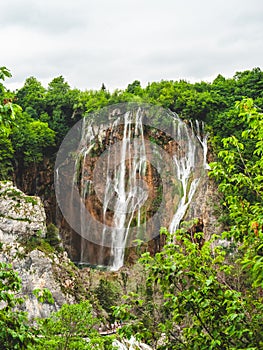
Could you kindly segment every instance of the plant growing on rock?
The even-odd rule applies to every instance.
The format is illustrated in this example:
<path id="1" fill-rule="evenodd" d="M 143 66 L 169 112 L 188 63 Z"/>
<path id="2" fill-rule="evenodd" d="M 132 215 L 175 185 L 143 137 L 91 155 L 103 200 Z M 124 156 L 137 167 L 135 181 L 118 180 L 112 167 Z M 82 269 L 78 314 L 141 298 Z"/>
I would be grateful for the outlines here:
<path id="1" fill-rule="evenodd" d="M 16 272 L 12 269 L 11 265 L 0 261 L 0 348 L 8 350 L 21 349 L 26 349 L 30 345 L 35 344 L 36 340 L 36 330 L 30 325 L 27 317 L 27 313 L 19 310 L 20 309 L 15 308 L 23 303 L 23 299 L 18 297 L 17 294 L 21 289 L 21 280 Z"/>

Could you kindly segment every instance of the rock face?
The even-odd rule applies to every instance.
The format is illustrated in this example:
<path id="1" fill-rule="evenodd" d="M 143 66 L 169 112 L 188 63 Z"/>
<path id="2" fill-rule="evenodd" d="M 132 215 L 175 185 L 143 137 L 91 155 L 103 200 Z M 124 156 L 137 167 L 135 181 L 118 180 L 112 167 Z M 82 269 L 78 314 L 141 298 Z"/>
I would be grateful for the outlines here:
<path id="1" fill-rule="evenodd" d="M 38 249 L 33 249 L 28 247 L 29 242 L 36 238 L 40 239 L 45 237 L 46 231 L 46 226 L 45 222 L 46 218 L 43 206 L 39 198 L 27 196 L 22 192 L 13 186 L 11 182 L 0 182 L 0 240 L 1 244 L 0 261 L 12 264 L 14 270 L 17 271 L 22 281 L 22 296 L 26 298 L 23 306 L 28 313 L 30 318 L 41 317 L 47 317 L 52 311 L 56 311 L 65 303 L 71 303 L 75 301 L 74 293 L 75 273 L 74 268 L 65 253 L 58 255 L 53 253 L 52 250 L 45 252 Z M 54 299 L 54 304 L 44 303 L 39 303 L 33 292 L 36 289 L 43 289 L 45 288 L 49 289 Z"/>
<path id="2" fill-rule="evenodd" d="M 0 185 L 0 242 L 11 243 L 21 238 L 29 237 L 33 235 L 45 236 L 46 230 L 46 218 L 43 206 L 39 198 L 34 196 L 27 196 L 21 191 L 12 185 L 12 182 L 1 182 Z"/>
<path id="3" fill-rule="evenodd" d="M 223 230 L 222 224 L 218 223 L 218 219 L 220 208 L 220 196 L 218 190 L 214 181 L 210 179 L 207 175 L 202 178 L 197 190 L 189 206 L 184 219 L 186 221 L 193 219 L 198 219 L 202 226 L 202 230 L 204 234 L 204 240 L 210 239 L 213 234 L 220 234 Z"/>
<path id="4" fill-rule="evenodd" d="M 56 201 L 54 189 L 54 161 L 52 157 L 45 156 L 42 162 L 36 165 L 32 164 L 26 166 L 23 164 L 17 164 L 15 168 L 14 177 L 14 182 L 18 188 L 28 195 L 32 195 L 40 197 L 44 205 L 48 223 L 55 222 L 56 218 Z"/>
<path id="5" fill-rule="evenodd" d="M 71 303 L 74 301 L 74 297 L 61 291 L 62 287 L 55 274 L 53 266 L 54 262 L 51 257 L 46 256 L 46 254 L 36 249 L 24 255 L 24 249 L 19 243 L 13 243 L 12 246 L 8 245 L 4 245 L 0 254 L 0 260 L 7 263 L 11 263 L 14 270 L 17 271 L 22 282 L 22 288 L 21 295 L 25 298 L 25 302 L 23 305 L 24 310 L 27 311 L 30 319 L 38 317 L 48 317 L 52 311 L 56 311 L 65 303 Z M 45 288 L 49 289 L 54 299 L 54 305 L 47 302 L 39 303 L 33 292 L 34 290 L 38 289 L 42 290 Z"/>

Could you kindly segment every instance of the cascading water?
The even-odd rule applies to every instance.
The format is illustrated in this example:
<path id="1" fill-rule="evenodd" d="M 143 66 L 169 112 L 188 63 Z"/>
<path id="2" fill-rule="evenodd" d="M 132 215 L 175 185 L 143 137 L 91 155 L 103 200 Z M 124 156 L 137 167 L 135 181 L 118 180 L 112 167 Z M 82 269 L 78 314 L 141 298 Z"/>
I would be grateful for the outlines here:
<path id="1" fill-rule="evenodd" d="M 210 168 L 207 162 L 208 145 L 207 142 L 209 134 L 204 130 L 205 128 L 204 122 L 203 121 L 199 122 L 197 119 L 195 122 L 195 129 L 194 127 L 192 123 L 191 122 L 192 129 L 200 143 L 203 149 L 203 156 L 204 164 L 203 162 L 204 168 L 204 169 L 209 170 L 210 170 Z"/>
<path id="2" fill-rule="evenodd" d="M 207 156 L 207 136 L 204 132 L 204 125 L 202 121 L 200 129 L 200 123 L 197 119 L 195 122 L 196 126 L 196 131 L 191 122 L 191 129 L 184 123 L 180 123 L 180 126 L 177 130 L 177 139 L 185 141 L 184 153 L 180 152 L 174 155 L 174 160 L 176 168 L 177 178 L 180 180 L 182 188 L 182 195 L 180 201 L 171 223 L 169 227 L 169 232 L 174 232 L 178 229 L 180 222 L 184 216 L 189 205 L 195 193 L 198 186 L 200 180 L 201 174 L 195 178 L 192 177 L 194 171 L 198 169 L 197 165 L 200 159 L 196 159 L 198 152 L 198 146 L 196 139 L 200 142 L 203 150 L 203 168 L 208 170 L 208 166 L 206 158 Z"/>
<path id="3" fill-rule="evenodd" d="M 61 177 L 58 173 L 63 174 L 64 181 L 62 185 L 58 184 L 57 195 L 62 212 L 76 233 L 80 235 L 80 253 L 78 259 L 80 263 L 90 263 L 91 261 L 97 265 L 106 265 L 113 270 L 117 270 L 123 265 L 125 257 L 125 249 L 132 246 L 134 240 L 139 239 L 146 241 L 150 240 L 158 235 L 160 227 L 165 225 L 172 232 L 178 228 L 180 222 L 183 218 L 197 188 L 200 178 L 207 167 L 206 159 L 207 145 L 207 137 L 202 135 L 204 126 L 197 123 L 191 127 L 170 112 L 162 111 L 142 106 L 131 107 L 127 108 L 112 108 L 105 118 L 105 112 L 100 122 L 97 118 L 89 119 L 84 119 L 76 131 L 69 134 L 56 163 L 56 171 L 57 183 Z M 67 196 L 65 189 L 69 185 L 71 194 Z"/>
<path id="4" fill-rule="evenodd" d="M 124 116 L 123 137 L 119 149 L 119 154 L 109 146 L 108 151 L 106 174 L 104 174 L 106 178 L 106 183 L 103 204 L 103 221 L 106 222 L 106 214 L 110 204 L 113 211 L 112 226 L 112 244 L 111 242 L 112 269 L 117 270 L 123 265 L 125 248 L 129 230 L 131 223 L 137 210 L 138 220 L 137 225 L 140 226 L 140 208 L 145 199 L 145 192 L 138 185 L 138 178 L 145 177 L 146 162 L 146 158 L 144 142 L 143 127 L 139 111 L 136 115 L 134 129 L 132 130 L 133 121 L 131 115 L 127 112 Z M 106 227 L 103 228 L 102 240 L 104 242 Z M 118 126 L 120 121 L 118 120 L 113 124 L 113 128 Z M 133 131 L 135 137 L 133 143 L 131 135 Z"/>

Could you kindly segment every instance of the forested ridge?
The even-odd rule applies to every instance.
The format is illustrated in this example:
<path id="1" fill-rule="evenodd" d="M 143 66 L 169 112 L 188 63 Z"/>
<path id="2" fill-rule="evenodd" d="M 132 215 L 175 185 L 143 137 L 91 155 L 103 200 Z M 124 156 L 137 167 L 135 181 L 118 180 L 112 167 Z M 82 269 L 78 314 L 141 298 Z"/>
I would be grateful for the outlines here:
<path id="1" fill-rule="evenodd" d="M 28 78 L 22 88 L 14 92 L 6 90 L 4 81 L 12 75 L 6 67 L 0 67 L 0 180 L 12 179 L 17 168 L 32 164 L 40 164 L 46 156 L 53 159 L 66 133 L 78 120 L 92 112 L 111 104 L 123 102 L 144 102 L 160 105 L 175 112 L 183 119 L 204 121 L 209 136 L 210 168 L 209 174 L 217 184 L 221 198 L 221 209 L 217 219 L 224 224 L 225 231 L 200 245 L 201 233 L 196 233 L 196 237 L 189 236 L 189 229 L 193 223 L 182 223 L 181 228 L 171 236 L 164 228 L 161 234 L 166 236 L 166 244 L 162 251 L 153 256 L 145 251 L 138 263 L 140 274 L 144 277 L 136 292 L 125 295 L 125 276 L 123 276 L 123 289 L 119 291 L 113 283 L 105 280 L 96 291 L 95 298 L 107 320 L 124 322 L 118 336 L 128 338 L 132 335 L 156 349 L 247 349 L 254 350 L 263 348 L 263 198 L 263 72 L 258 68 L 236 73 L 233 78 L 224 78 L 221 74 L 211 83 L 206 82 L 190 83 L 184 80 L 153 82 L 143 88 L 137 80 L 128 85 L 126 89 L 109 92 L 103 83 L 100 90 L 85 90 L 72 89 L 62 76 L 54 78 L 45 89 L 35 77 Z M 9 265 L 0 263 L 0 300 L 5 303 L 0 315 L 0 349 L 112 349 L 111 338 L 101 337 L 93 326 L 98 322 L 93 313 L 94 296 L 87 295 L 87 300 L 75 305 L 66 305 L 57 313 L 45 320 L 38 320 L 38 324 L 31 325 L 26 314 L 12 308 L 23 301 L 15 297 L 21 286 L 19 278 Z M 43 297 L 52 302 L 52 297 L 46 290 Z M 217 243 L 219 239 L 226 243 L 221 245 Z"/>

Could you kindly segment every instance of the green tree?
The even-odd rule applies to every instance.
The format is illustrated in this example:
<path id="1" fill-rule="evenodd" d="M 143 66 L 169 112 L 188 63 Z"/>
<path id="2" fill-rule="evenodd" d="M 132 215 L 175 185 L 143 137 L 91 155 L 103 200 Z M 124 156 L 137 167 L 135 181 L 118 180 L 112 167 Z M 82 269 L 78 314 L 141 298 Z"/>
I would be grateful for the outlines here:
<path id="1" fill-rule="evenodd" d="M 102 337 L 94 327 L 99 322 L 92 314 L 92 307 L 88 301 L 84 301 L 78 304 L 74 304 L 70 305 L 64 304 L 58 312 L 52 314 L 50 318 L 39 320 L 40 332 L 42 334 L 42 338 L 40 338 L 40 343 L 33 348 L 39 350 L 44 349 L 57 350 L 73 350 L 77 349 L 81 350 L 102 349 L 113 349 L 112 343 L 113 337 Z"/>
<path id="2" fill-rule="evenodd" d="M 3 180 L 7 178 L 11 175 L 13 168 L 12 164 L 12 160 L 14 153 L 13 146 L 10 139 L 10 135 L 14 126 L 16 122 L 16 115 L 21 112 L 21 108 L 17 105 L 12 102 L 12 99 L 6 91 L 4 85 L 0 82 L 0 176 Z M 9 78 L 12 76 L 9 70 L 5 67 L 0 67 L 0 80 L 5 80 L 5 78 Z"/>
<path id="3" fill-rule="evenodd" d="M 98 110 L 104 107 L 109 104 L 109 101 L 110 95 L 108 91 L 100 89 L 102 90 L 96 91 L 92 90 L 84 92 L 83 96 L 85 99 L 85 112 L 88 113 Z"/>
<path id="4" fill-rule="evenodd" d="M 3 67 L 0 67 L 0 81 L 4 81 L 7 78 L 11 78 L 12 76 L 12 75 L 9 69 L 8 70 L 5 66 L 1 66 Z M 2 100 L 5 94 L 6 89 L 5 89 L 4 85 L 0 82 L 0 99 Z"/>
<path id="5" fill-rule="evenodd" d="M 45 99 L 46 112 L 49 117 L 48 123 L 50 128 L 56 132 L 56 144 L 59 145 L 63 139 L 67 132 L 76 122 L 80 116 L 76 111 L 78 111 L 79 103 L 79 99 L 80 91 L 76 89 L 71 89 L 69 85 L 62 76 L 54 78 L 49 84 Z"/>
<path id="6" fill-rule="evenodd" d="M 143 92 L 142 87 L 141 89 L 141 84 L 139 80 L 135 80 L 133 83 L 129 84 L 128 85 L 127 89 L 125 90 L 129 93 L 137 95 L 141 95 Z"/>
<path id="7" fill-rule="evenodd" d="M 17 293 L 21 290 L 21 280 L 16 272 L 12 269 L 11 265 L 0 261 L 0 309 L 0 348 L 6 350 L 23 349 L 27 349 L 28 346 L 34 344 L 36 340 L 35 331 L 30 325 L 27 317 L 27 313 L 17 309 L 17 307 L 23 303 L 23 299 L 17 297 Z"/>
<path id="8" fill-rule="evenodd" d="M 21 111 L 21 107 L 17 105 L 12 103 L 12 98 L 9 98 L 6 92 L 6 90 L 4 86 L 0 82 L 0 130 L 1 134 L 3 134 L 7 136 L 10 134 L 12 125 L 14 124 L 15 116 L 16 112 Z M 0 80 L 5 80 L 6 76 L 8 78 L 12 76 L 9 70 L 5 67 L 0 67 Z"/>
<path id="9" fill-rule="evenodd" d="M 100 304 L 104 310 L 108 313 L 110 322 L 111 321 L 113 321 L 112 312 L 112 307 L 117 305 L 120 295 L 120 290 L 116 284 L 105 279 L 100 279 L 98 287 L 94 291 L 96 296 L 98 299 Z"/>
<path id="10" fill-rule="evenodd" d="M 263 97 L 263 73 L 259 67 L 256 67 L 250 71 L 246 70 L 242 72 L 238 72 L 234 75 L 234 79 L 236 82 L 235 94 L 237 98 L 237 100 L 241 100 L 244 97 L 249 97 L 255 100 L 258 98 Z"/>
<path id="11" fill-rule="evenodd" d="M 241 263 L 246 269 L 250 269 L 252 282 L 255 287 L 263 287 L 263 236 L 262 232 L 263 228 L 263 129 L 263 114 L 258 111 L 254 104 L 252 99 L 244 99 L 240 102 L 236 103 L 236 112 L 240 119 L 246 123 L 248 128 L 241 133 L 241 138 L 237 139 L 234 135 L 222 140 L 225 149 L 219 152 L 217 162 L 211 164 L 212 169 L 210 174 L 219 184 L 219 189 L 223 195 L 223 203 L 230 219 L 231 225 L 229 231 L 225 233 L 226 237 L 230 238 L 234 237 L 236 241 L 243 242 L 242 250 L 243 256 Z"/>
<path id="12" fill-rule="evenodd" d="M 34 77 L 30 77 L 26 79 L 23 87 L 17 91 L 16 96 L 17 102 L 27 114 L 31 117 L 35 119 L 39 119 L 41 115 L 45 112 L 45 98 L 46 90 L 38 80 Z"/>
<path id="13" fill-rule="evenodd" d="M 55 142 L 55 132 L 49 128 L 47 123 L 32 119 L 25 114 L 20 117 L 17 127 L 13 129 L 12 139 L 17 159 L 26 163 L 39 163 L 43 158 L 44 151 L 50 146 L 54 146 Z"/>
<path id="14" fill-rule="evenodd" d="M 236 103 L 235 111 L 237 120 L 239 118 L 243 125 L 247 125 L 247 129 L 240 132 L 240 139 L 233 135 L 221 140 L 224 147 L 218 154 L 218 161 L 211 164 L 212 171 L 209 173 L 219 184 L 219 190 L 224 194 L 224 205 L 228 211 L 230 219 L 232 220 L 233 228 L 231 233 L 236 239 L 241 240 L 251 231 L 251 222 L 258 222 L 260 229 L 263 224 L 263 204 L 262 200 L 263 196 L 263 163 L 262 159 L 263 149 L 263 114 L 258 112 L 251 99 L 246 99 Z"/>

